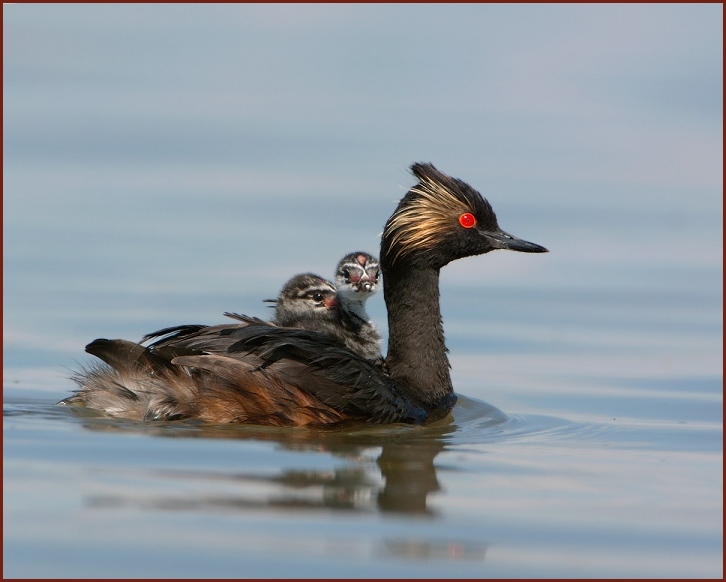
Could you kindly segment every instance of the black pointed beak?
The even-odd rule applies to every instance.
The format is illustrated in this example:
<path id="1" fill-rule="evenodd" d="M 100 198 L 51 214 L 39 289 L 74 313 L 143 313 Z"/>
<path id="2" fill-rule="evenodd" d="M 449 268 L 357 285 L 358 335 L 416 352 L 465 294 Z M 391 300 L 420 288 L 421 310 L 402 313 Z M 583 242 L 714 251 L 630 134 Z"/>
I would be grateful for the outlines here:
<path id="1" fill-rule="evenodd" d="M 487 238 L 492 246 L 497 249 L 503 249 L 521 252 L 538 253 L 548 252 L 548 249 L 537 244 L 520 239 L 500 230 L 493 232 L 482 232 L 481 234 Z"/>

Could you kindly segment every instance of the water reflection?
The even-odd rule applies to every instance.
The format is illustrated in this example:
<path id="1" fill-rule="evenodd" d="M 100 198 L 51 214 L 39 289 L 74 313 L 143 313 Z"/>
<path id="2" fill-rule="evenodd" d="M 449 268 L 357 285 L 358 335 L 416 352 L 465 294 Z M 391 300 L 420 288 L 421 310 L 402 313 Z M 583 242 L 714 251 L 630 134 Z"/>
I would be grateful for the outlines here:
<path id="1" fill-rule="evenodd" d="M 424 559 L 455 559 L 483 560 L 490 544 L 480 542 L 443 540 L 438 541 L 418 538 L 406 538 L 402 539 L 387 539 L 381 549 L 381 555 L 419 560 Z"/>
<path id="2" fill-rule="evenodd" d="M 396 426 L 368 428 L 312 430 L 183 423 L 139 423 L 103 418 L 82 418 L 83 427 L 95 431 L 131 432 L 164 437 L 257 440 L 277 443 L 281 450 L 324 453 L 345 460 L 344 466 L 324 469 L 282 469 L 272 476 L 256 470 L 238 472 L 197 470 L 191 471 L 150 469 L 141 471 L 140 479 L 173 480 L 175 487 L 164 487 L 164 493 L 148 493 L 156 487 L 146 487 L 132 493 L 125 490 L 87 496 L 85 502 L 92 508 L 133 507 L 148 509 L 239 512 L 262 509 L 291 511 L 330 510 L 408 514 L 435 517 L 437 513 L 428 507 L 429 495 L 441 489 L 436 473 L 435 458 L 446 447 L 446 437 L 458 429 L 452 417 L 426 427 Z M 167 493 L 179 490 L 180 481 L 199 491 L 193 495 Z M 381 450 L 373 462 L 371 451 Z M 209 493 L 220 488 L 225 491 Z"/>

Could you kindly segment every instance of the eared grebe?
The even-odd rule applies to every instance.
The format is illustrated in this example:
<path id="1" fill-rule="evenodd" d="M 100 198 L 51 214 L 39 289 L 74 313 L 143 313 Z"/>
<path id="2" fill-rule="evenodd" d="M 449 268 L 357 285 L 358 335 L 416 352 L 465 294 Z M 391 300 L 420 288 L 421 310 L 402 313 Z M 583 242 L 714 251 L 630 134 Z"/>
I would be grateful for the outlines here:
<path id="1" fill-rule="evenodd" d="M 217 423 L 235 422 L 279 426 L 312 426 L 354 421 L 373 423 L 422 423 L 446 416 L 457 402 L 450 377 L 439 304 L 439 270 L 453 260 L 501 249 L 525 252 L 547 252 L 544 247 L 513 237 L 500 229 L 492 206 L 468 184 L 438 171 L 432 164 L 413 163 L 411 170 L 419 181 L 401 200 L 383 229 L 380 258 L 388 317 L 389 337 L 385 371 L 328 336 L 311 330 L 278 327 L 251 317 L 234 324 L 212 326 L 184 325 L 154 332 L 143 339 L 155 341 L 147 346 L 123 340 L 96 339 L 85 350 L 105 362 L 81 371 L 75 378 L 80 389 L 58 404 L 87 406 L 120 417 L 149 420 L 197 419 Z"/>

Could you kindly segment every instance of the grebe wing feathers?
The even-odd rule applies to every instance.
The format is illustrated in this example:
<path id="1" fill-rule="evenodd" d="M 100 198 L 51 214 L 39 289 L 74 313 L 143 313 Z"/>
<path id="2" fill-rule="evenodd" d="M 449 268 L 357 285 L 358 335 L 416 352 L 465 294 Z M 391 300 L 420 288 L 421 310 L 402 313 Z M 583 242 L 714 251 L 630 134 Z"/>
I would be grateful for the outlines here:
<path id="1" fill-rule="evenodd" d="M 259 386 L 261 378 L 253 378 L 255 374 L 273 380 L 274 387 L 286 386 L 303 392 L 341 413 L 344 417 L 369 422 L 424 422 L 426 411 L 400 394 L 395 385 L 374 363 L 364 359 L 327 335 L 310 330 L 291 328 L 281 328 L 262 322 L 249 324 L 210 326 L 189 334 L 181 325 L 181 334 L 162 337 L 149 347 L 153 352 L 177 365 L 201 369 L 242 387 L 249 382 Z"/>
<path id="2" fill-rule="evenodd" d="M 85 351 L 90 354 L 95 356 L 113 368 L 127 367 L 136 365 L 137 362 L 144 359 L 146 350 L 145 347 L 137 343 L 125 340 L 111 340 L 103 338 L 99 338 L 90 343 L 86 346 Z"/>
<path id="3" fill-rule="evenodd" d="M 250 324 L 258 324 L 263 325 L 274 326 L 274 324 L 256 317 L 246 315 L 233 312 L 224 312 L 224 315 L 227 317 Z"/>
<path id="4" fill-rule="evenodd" d="M 153 343 L 161 343 L 166 340 L 188 336 L 208 327 L 207 325 L 197 324 L 188 324 L 169 327 L 147 334 L 143 337 L 140 343 L 144 343 L 152 339 L 157 340 Z"/>

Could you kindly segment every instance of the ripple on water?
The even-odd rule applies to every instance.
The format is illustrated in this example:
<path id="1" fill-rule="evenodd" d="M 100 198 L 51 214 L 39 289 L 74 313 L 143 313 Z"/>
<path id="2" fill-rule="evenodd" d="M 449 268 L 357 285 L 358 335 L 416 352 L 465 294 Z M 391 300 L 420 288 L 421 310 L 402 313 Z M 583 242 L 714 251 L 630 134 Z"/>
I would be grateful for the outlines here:
<path id="1" fill-rule="evenodd" d="M 58 407 L 45 399 L 14 395 L 4 398 L 4 417 L 9 421 L 23 418 L 30 422 L 48 420 L 79 422 L 92 431 L 137 433 L 149 436 L 237 439 L 286 442 L 316 448 L 322 445 L 380 446 L 391 440 L 410 443 L 435 442 L 445 445 L 528 442 L 533 443 L 613 444 L 643 448 L 717 450 L 721 446 L 722 428 L 711 423 L 693 423 L 631 419 L 575 420 L 551 415 L 506 413 L 489 403 L 459 394 L 456 406 L 449 417 L 425 426 L 400 425 L 374 426 L 358 425 L 319 429 L 294 429 L 237 425 L 210 425 L 193 421 L 155 422 L 141 422 L 110 418 L 91 410 Z"/>
<path id="2" fill-rule="evenodd" d="M 722 445 L 722 427 L 719 423 L 707 422 L 676 422 L 668 420 L 655 420 L 610 418 L 582 421 L 549 415 L 533 414 L 508 414 L 485 402 L 460 395 L 453 413 L 454 419 L 453 423 L 454 429 L 446 441 L 456 444 L 469 444 L 523 442 L 537 443 L 558 442 L 563 443 L 626 447 L 631 448 L 650 449 L 718 451 Z"/>
<path id="3" fill-rule="evenodd" d="M 591 430 L 595 432 L 595 426 L 589 427 L 569 420 L 552 416 L 508 414 L 488 403 L 461 395 L 459 395 L 458 401 L 453 413 L 456 428 L 454 441 L 458 444 L 474 444 L 496 442 L 505 442 L 517 440 L 540 440 L 552 438 L 560 438 L 564 435 Z"/>

